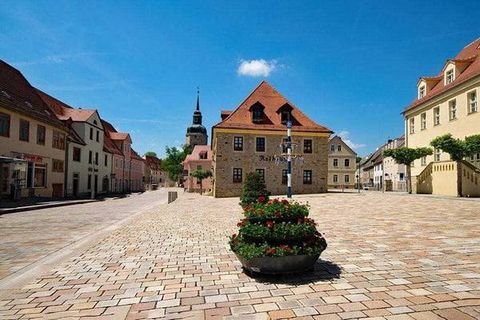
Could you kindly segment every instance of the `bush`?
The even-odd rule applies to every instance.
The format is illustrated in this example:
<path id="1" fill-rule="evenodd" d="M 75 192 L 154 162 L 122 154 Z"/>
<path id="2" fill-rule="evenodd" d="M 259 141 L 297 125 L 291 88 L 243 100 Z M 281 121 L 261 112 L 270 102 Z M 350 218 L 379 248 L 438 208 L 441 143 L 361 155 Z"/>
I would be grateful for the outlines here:
<path id="1" fill-rule="evenodd" d="M 267 202 L 270 194 L 266 188 L 265 183 L 263 179 L 258 173 L 253 172 L 247 174 L 240 198 L 240 204 L 243 206 L 257 202 L 258 199 L 263 199 Z"/>

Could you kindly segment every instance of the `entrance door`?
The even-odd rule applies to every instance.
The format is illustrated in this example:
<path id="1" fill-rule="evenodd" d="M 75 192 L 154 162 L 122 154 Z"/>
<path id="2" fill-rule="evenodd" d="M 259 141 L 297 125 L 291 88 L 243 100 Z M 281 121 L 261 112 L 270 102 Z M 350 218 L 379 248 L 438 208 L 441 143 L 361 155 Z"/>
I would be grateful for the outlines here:
<path id="1" fill-rule="evenodd" d="M 52 184 L 52 189 L 53 189 L 52 193 L 52 197 L 55 198 L 62 198 L 63 196 L 63 184 Z"/>
<path id="2" fill-rule="evenodd" d="M 98 191 L 98 175 L 95 175 L 94 178 L 94 194 L 97 195 Z"/>
<path id="3" fill-rule="evenodd" d="M 74 197 L 78 197 L 79 189 L 79 175 L 78 173 L 74 173 L 73 176 L 73 195 Z"/>

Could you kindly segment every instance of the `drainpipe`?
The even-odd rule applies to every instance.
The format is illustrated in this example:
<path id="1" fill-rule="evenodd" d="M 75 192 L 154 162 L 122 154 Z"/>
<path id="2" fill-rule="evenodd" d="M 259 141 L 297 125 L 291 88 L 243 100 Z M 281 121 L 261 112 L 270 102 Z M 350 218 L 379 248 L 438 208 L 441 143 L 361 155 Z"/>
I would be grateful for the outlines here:
<path id="1" fill-rule="evenodd" d="M 68 165 L 68 158 L 70 142 L 69 142 L 68 138 L 65 139 L 66 143 L 65 149 L 64 174 L 64 193 L 63 197 L 65 198 L 67 197 L 67 193 L 68 187 L 67 189 L 68 181 L 68 170 L 69 166 Z"/>

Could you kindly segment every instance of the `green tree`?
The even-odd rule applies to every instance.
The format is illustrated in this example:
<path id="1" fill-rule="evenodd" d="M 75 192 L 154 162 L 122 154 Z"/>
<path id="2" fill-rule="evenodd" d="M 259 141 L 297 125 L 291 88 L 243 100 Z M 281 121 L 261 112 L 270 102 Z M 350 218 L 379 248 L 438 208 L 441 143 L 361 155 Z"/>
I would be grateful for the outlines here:
<path id="1" fill-rule="evenodd" d="M 166 147 L 166 156 L 162 163 L 163 168 L 168 174 L 170 180 L 179 182 L 182 175 L 183 170 L 183 166 L 182 162 L 185 160 L 186 156 L 192 152 L 192 148 L 188 145 L 184 145 L 181 149 L 174 147 Z"/>
<path id="2" fill-rule="evenodd" d="M 205 179 L 213 176 L 212 172 L 208 170 L 198 169 L 193 172 L 189 175 L 197 179 L 200 183 L 200 193 L 202 196 L 203 190 L 203 180 Z"/>
<path id="3" fill-rule="evenodd" d="M 145 153 L 145 156 L 156 157 L 157 157 L 157 153 L 153 151 L 149 151 Z"/>
<path id="4" fill-rule="evenodd" d="M 472 156 L 475 154 L 480 153 L 480 134 L 476 135 L 474 135 L 466 137 L 465 139 L 466 155 L 471 156 Z"/>
<path id="5" fill-rule="evenodd" d="M 242 206 L 256 202 L 260 196 L 264 196 L 267 201 L 270 194 L 266 188 L 264 180 L 261 175 L 255 172 L 252 172 L 247 174 L 245 182 L 243 186 L 241 195 L 240 200 Z"/>
<path id="6" fill-rule="evenodd" d="M 383 153 L 385 157 L 391 157 L 399 164 L 405 164 L 407 171 L 407 189 L 408 193 L 412 193 L 411 176 L 411 163 L 415 160 L 423 157 L 432 154 L 433 152 L 431 148 L 413 148 L 402 147 L 395 149 L 389 149 L 384 151 Z"/>

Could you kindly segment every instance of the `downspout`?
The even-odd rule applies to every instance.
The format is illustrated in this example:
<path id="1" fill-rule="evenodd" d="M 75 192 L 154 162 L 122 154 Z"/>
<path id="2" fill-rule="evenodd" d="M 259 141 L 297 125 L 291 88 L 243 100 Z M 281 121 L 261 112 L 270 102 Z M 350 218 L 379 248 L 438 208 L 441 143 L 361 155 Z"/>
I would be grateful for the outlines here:
<path id="1" fill-rule="evenodd" d="M 70 143 L 68 138 L 66 138 L 65 158 L 64 175 L 64 193 L 63 198 L 66 198 L 68 189 L 67 187 L 68 183 L 68 167 L 69 169 L 68 163 L 68 159 L 69 149 Z"/>

